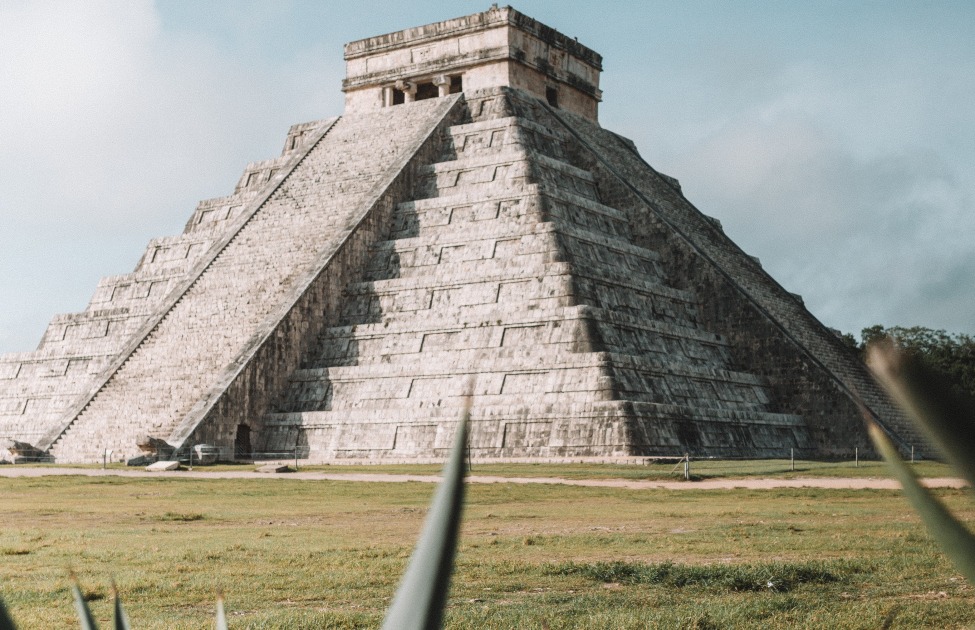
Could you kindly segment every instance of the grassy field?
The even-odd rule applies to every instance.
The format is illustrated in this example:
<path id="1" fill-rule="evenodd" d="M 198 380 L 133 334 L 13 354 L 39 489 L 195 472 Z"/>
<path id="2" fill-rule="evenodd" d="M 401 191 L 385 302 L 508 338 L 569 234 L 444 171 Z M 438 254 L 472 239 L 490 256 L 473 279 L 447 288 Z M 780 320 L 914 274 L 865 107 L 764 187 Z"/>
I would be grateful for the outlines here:
<path id="1" fill-rule="evenodd" d="M 879 628 L 960 628 L 975 620 L 975 593 L 938 552 L 898 492 L 802 490 L 740 491 L 636 491 L 556 486 L 499 484 L 470 486 L 447 622 L 449 628 Z M 115 579 L 135 628 L 210 628 L 216 589 L 224 589 L 232 628 L 377 628 L 419 531 L 434 486 L 420 483 L 385 484 L 271 479 L 225 480 L 48 477 L 0 480 L 0 592 L 22 628 L 75 626 L 66 573 L 75 570 L 99 619 L 110 618 L 110 580 Z M 975 506 L 965 492 L 947 490 L 938 493 L 970 522 L 975 516 Z M 561 467 L 544 475 L 572 476 Z"/>

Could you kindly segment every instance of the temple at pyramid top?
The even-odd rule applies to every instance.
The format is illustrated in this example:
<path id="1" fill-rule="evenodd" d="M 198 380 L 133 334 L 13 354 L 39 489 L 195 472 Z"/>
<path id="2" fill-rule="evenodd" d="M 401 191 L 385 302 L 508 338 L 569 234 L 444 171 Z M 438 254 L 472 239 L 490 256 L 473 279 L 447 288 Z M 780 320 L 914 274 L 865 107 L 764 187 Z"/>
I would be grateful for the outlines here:
<path id="1" fill-rule="evenodd" d="M 344 47 L 348 73 L 343 83 L 347 113 L 372 110 L 425 99 L 441 97 L 466 90 L 500 87 L 517 88 L 544 100 L 551 105 L 596 121 L 601 94 L 598 86 L 603 58 L 593 50 L 512 8 L 494 5 L 485 12 L 350 42 Z"/>

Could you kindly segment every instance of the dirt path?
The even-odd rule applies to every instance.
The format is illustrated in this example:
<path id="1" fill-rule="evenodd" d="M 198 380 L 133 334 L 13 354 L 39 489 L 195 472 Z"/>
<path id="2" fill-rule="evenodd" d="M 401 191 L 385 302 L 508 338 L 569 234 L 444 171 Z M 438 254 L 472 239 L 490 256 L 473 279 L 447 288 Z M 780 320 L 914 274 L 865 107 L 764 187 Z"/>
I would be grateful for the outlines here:
<path id="1" fill-rule="evenodd" d="M 841 489 L 900 489 L 899 483 L 893 479 L 877 478 L 804 478 L 788 479 L 764 478 L 720 479 L 697 481 L 652 481 L 617 479 L 568 479 L 552 477 L 507 477 L 479 475 L 468 476 L 468 483 L 486 483 L 541 484 L 634 489 L 655 489 L 688 490 L 808 488 Z M 434 483 L 441 479 L 435 475 L 404 475 L 377 473 L 351 473 L 297 472 L 272 474 L 249 471 L 197 471 L 150 472 L 135 470 L 0 466 L 0 477 L 35 477 L 64 475 L 97 476 L 113 476 L 137 478 L 254 479 L 288 479 L 394 483 L 411 482 Z M 953 478 L 929 478 L 922 481 L 925 486 L 936 488 L 960 488 L 966 486 L 964 480 Z"/>

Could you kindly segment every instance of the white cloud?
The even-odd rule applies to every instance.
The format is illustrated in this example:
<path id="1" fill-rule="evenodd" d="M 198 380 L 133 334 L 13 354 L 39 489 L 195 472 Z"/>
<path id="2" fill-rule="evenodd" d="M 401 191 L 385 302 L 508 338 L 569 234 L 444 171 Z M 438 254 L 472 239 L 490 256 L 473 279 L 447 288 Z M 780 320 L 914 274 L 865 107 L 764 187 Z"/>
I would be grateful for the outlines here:
<path id="1" fill-rule="evenodd" d="M 850 110 L 855 102 L 870 100 L 870 86 L 863 87 L 865 94 L 840 86 L 823 85 L 821 73 L 792 73 L 793 80 L 809 79 L 809 85 L 794 84 L 743 111 L 674 159 L 673 170 L 680 174 L 686 195 L 704 211 L 720 217 L 730 235 L 748 252 L 759 255 L 768 271 L 790 290 L 803 293 L 808 306 L 828 324 L 854 332 L 871 323 L 941 326 L 971 331 L 971 314 L 975 309 L 970 279 L 957 271 L 971 266 L 975 214 L 969 182 L 933 148 L 915 146 L 910 141 L 865 150 L 857 139 L 873 132 L 850 131 L 824 112 L 826 100 L 834 111 Z"/>
<path id="2" fill-rule="evenodd" d="M 340 68 L 316 47 L 296 50 L 290 61 L 263 62 L 258 51 L 222 49 L 204 37 L 164 32 L 156 7 L 149 1 L 85 3 L 0 3 L 0 174 L 0 292 L 7 297 L 0 309 L 4 332 L 0 337 L 0 349 L 30 349 L 36 344 L 47 320 L 55 313 L 83 309 L 100 276 L 131 272 L 149 238 L 178 233 L 199 199 L 230 194 L 246 159 L 267 159 L 279 153 L 289 124 L 338 113 Z"/>

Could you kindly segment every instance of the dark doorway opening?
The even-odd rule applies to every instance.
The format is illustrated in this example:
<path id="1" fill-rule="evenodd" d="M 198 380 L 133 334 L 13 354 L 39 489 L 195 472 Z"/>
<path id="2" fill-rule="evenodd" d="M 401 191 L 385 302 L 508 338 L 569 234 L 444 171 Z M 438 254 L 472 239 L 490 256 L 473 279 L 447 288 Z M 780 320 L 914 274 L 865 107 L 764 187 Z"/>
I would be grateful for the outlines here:
<path id="1" fill-rule="evenodd" d="M 239 424 L 236 431 L 234 454 L 234 459 L 251 459 L 252 455 L 250 434 L 251 434 L 250 428 L 245 424 Z"/>
<path id="2" fill-rule="evenodd" d="M 558 108 L 558 92 L 556 88 L 548 87 L 546 90 L 546 97 L 548 104 L 554 107 Z"/>
<path id="3" fill-rule="evenodd" d="M 462 76 L 450 76 L 449 94 L 454 94 L 459 93 L 463 91 Z"/>

